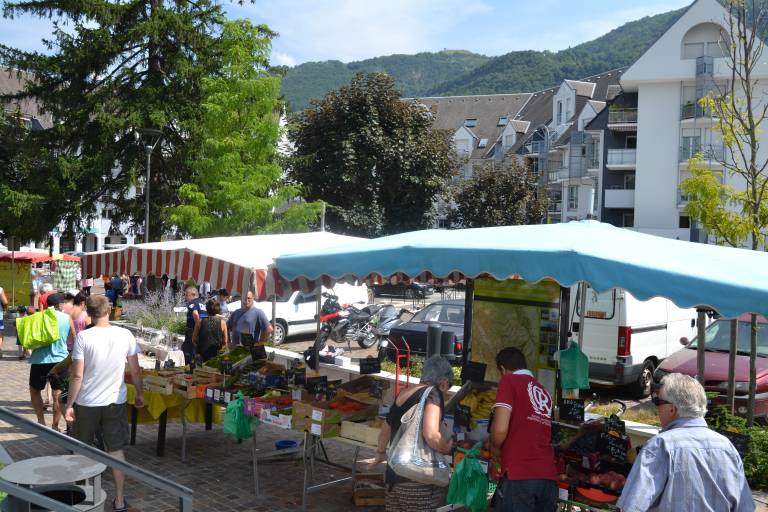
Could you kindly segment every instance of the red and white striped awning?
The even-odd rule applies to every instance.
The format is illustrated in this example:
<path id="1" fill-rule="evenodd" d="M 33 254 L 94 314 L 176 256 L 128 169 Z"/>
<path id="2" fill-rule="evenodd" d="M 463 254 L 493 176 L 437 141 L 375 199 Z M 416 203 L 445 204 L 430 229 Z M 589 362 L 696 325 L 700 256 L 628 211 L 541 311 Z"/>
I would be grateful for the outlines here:
<path id="1" fill-rule="evenodd" d="M 245 295 L 248 290 L 254 291 L 257 300 L 267 300 L 266 269 L 278 255 L 300 252 L 309 249 L 318 249 L 351 243 L 362 239 L 323 232 L 311 233 L 229 237 L 164 242 L 133 245 L 120 250 L 104 251 L 86 254 L 82 257 L 83 275 L 103 276 L 118 273 L 160 276 L 164 274 L 182 281 L 192 279 L 197 283 L 208 281 L 213 289 L 222 288 Z"/>

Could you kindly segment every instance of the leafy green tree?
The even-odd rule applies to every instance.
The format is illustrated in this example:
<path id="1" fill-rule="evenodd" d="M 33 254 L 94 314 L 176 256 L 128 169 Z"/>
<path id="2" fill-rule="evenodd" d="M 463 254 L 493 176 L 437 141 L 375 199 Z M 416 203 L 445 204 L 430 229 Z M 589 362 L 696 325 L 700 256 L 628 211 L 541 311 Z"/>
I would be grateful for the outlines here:
<path id="1" fill-rule="evenodd" d="M 755 72 L 763 61 L 764 45 L 759 36 L 768 32 L 768 7 L 764 0 L 724 0 L 728 15 L 726 20 L 728 31 L 722 35 L 722 44 L 731 75 L 726 85 L 715 85 L 710 93 L 699 100 L 699 105 L 716 120 L 715 128 L 722 136 L 723 142 L 728 151 L 722 157 L 713 152 L 708 155 L 700 153 L 690 160 L 688 165 L 691 177 L 683 181 L 681 188 L 689 196 L 688 213 L 714 235 L 718 243 L 734 246 L 750 246 L 752 250 L 766 250 L 768 229 L 768 159 L 760 159 L 761 127 L 768 118 L 768 108 Z M 753 425 L 756 384 L 757 326 L 756 317 L 753 313 L 751 325 L 750 381 L 747 419 L 749 427 Z M 725 170 L 725 174 L 711 169 L 705 162 L 705 157 L 718 160 Z M 737 178 L 745 187 L 737 189 L 723 182 L 724 175 Z M 732 403 L 733 389 L 729 389 L 728 393 Z M 730 358 L 735 358 L 735 350 L 731 350 Z M 703 368 L 698 372 L 703 379 Z"/>
<path id="2" fill-rule="evenodd" d="M 318 205 L 291 201 L 300 195 L 298 187 L 281 185 L 282 170 L 275 160 L 277 143 L 280 133 L 278 117 L 281 105 L 279 99 L 280 78 L 269 73 L 268 62 L 273 34 L 266 26 L 254 26 L 244 19 L 225 23 L 220 42 L 222 49 L 222 68 L 218 76 L 203 78 L 203 113 L 200 132 L 203 139 L 201 154 L 190 164 L 195 174 L 192 182 L 182 185 L 179 190 L 181 204 L 169 210 L 168 220 L 184 232 L 197 236 L 215 236 L 264 232 L 301 231 L 317 219 Z"/>
<path id="3" fill-rule="evenodd" d="M 327 222 L 334 231 L 363 236 L 377 236 L 424 228 L 432 224 L 434 202 L 445 190 L 448 179 L 456 173 L 457 166 L 451 133 L 432 128 L 433 114 L 419 102 L 402 101 L 391 77 L 383 73 L 357 74 L 350 85 L 328 94 L 309 108 L 294 116 L 289 127 L 289 136 L 296 149 L 290 161 L 290 177 L 302 187 L 306 199 L 313 201 L 321 200 L 329 204 Z"/>
<path id="4" fill-rule="evenodd" d="M 52 227 L 64 217 L 70 224 L 93 212 L 97 201 L 106 197 L 115 209 L 114 222 L 126 221 L 142 225 L 145 198 L 128 193 L 143 174 L 145 152 L 133 137 L 137 128 L 157 128 L 163 131 L 163 145 L 153 153 L 151 185 L 151 211 L 156 212 L 177 202 L 177 190 L 190 174 L 189 162 L 197 149 L 196 130 L 200 122 L 201 78 L 215 73 L 218 66 L 216 37 L 224 18 L 221 6 L 209 0 L 140 0 L 129 2 L 90 0 L 75 2 L 64 0 L 12 0 L 4 3 L 4 16 L 9 17 L 29 15 L 53 19 L 54 31 L 46 53 L 28 52 L 0 45 L 0 58 L 9 68 L 31 73 L 33 77 L 19 97 L 34 99 L 55 121 L 54 127 L 36 137 L 41 152 L 58 155 L 56 159 L 45 159 L 46 168 L 39 171 L 47 176 L 60 175 L 65 184 L 59 192 L 57 182 L 41 180 L 31 189 L 44 198 L 47 219 Z M 151 225 L 152 238 L 157 239 L 165 228 L 156 216 Z"/>
<path id="5" fill-rule="evenodd" d="M 14 237 L 18 240 L 32 239 L 36 241 L 46 240 L 52 226 L 46 204 L 60 200 L 68 185 L 68 179 L 66 175 L 51 173 L 53 157 L 49 153 L 40 150 L 37 141 L 39 133 L 31 132 L 19 111 L 0 114 L 0 171 L 2 175 L 0 182 L 0 202 L 3 206 L 0 210 L 0 230 L 4 238 Z M 44 196 L 42 192 L 46 190 L 55 195 Z"/>
<path id="6" fill-rule="evenodd" d="M 475 170 L 472 177 L 459 185 L 454 196 L 455 209 L 449 214 L 449 221 L 453 226 L 469 228 L 510 225 L 539 224 L 546 215 L 547 207 L 546 196 L 539 191 L 537 176 L 516 159 L 512 159 L 499 169 L 489 164 Z"/>

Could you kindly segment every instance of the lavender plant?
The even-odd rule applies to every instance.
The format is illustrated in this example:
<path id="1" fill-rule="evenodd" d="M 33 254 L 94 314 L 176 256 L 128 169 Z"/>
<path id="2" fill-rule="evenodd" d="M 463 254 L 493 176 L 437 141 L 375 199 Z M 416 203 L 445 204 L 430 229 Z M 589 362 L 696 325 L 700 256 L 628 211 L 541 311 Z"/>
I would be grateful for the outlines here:
<path id="1" fill-rule="evenodd" d="M 123 300 L 122 311 L 123 318 L 133 323 L 146 327 L 169 331 L 180 334 L 184 334 L 186 320 L 184 314 L 173 312 L 174 307 L 185 306 L 184 291 L 179 291 L 174 294 L 169 291 L 158 292 L 154 291 L 147 291 L 141 300 Z"/>

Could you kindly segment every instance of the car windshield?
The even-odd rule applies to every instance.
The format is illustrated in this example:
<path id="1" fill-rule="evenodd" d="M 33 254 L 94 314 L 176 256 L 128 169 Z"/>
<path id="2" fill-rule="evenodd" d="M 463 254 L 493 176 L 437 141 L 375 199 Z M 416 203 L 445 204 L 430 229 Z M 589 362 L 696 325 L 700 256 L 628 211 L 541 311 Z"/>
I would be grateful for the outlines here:
<path id="1" fill-rule="evenodd" d="M 456 324 L 460 325 L 464 323 L 464 307 L 460 305 L 440 304 L 433 304 L 426 307 L 414 315 L 411 322 L 436 322 Z"/>
<path id="2" fill-rule="evenodd" d="M 731 332 L 731 321 L 723 319 L 716 321 L 707 328 L 705 332 L 705 349 L 708 351 L 723 352 L 729 352 Z M 750 351 L 750 323 L 745 321 L 739 321 L 737 328 L 737 354 L 742 355 L 749 355 Z M 758 323 L 757 344 L 757 355 L 761 357 L 768 357 L 768 325 L 760 323 Z M 696 339 L 687 346 L 691 349 L 696 349 L 697 345 Z"/>

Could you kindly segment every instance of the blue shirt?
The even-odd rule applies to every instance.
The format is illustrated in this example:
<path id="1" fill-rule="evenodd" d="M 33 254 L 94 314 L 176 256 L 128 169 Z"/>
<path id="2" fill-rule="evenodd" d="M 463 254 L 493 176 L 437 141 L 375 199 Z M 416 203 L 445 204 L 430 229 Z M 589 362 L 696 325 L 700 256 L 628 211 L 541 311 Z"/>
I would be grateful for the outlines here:
<path id="1" fill-rule="evenodd" d="M 617 504 L 622 512 L 680 512 L 685 511 L 708 512 L 751 512 L 756 509 L 745 475 L 740 456 L 730 441 L 725 437 L 709 429 L 704 418 L 679 418 L 669 424 L 643 446 L 633 466 Z"/>
<path id="2" fill-rule="evenodd" d="M 200 319 L 208 317 L 207 312 L 203 300 L 199 298 L 194 298 L 191 302 L 187 304 L 186 325 L 188 329 L 193 329 L 195 325 L 193 314 L 194 311 L 198 311 Z"/>
<path id="3" fill-rule="evenodd" d="M 67 344 L 67 340 L 69 333 L 71 316 L 57 310 L 55 312 L 58 322 L 59 335 L 60 339 L 50 345 L 34 350 L 28 359 L 29 364 L 38 364 L 57 363 L 63 361 L 68 355 Z"/>
<path id="4" fill-rule="evenodd" d="M 232 325 L 230 333 L 233 344 L 241 344 L 241 334 L 251 334 L 255 342 L 258 342 L 262 332 L 269 325 L 269 321 L 263 311 L 255 306 L 248 309 L 240 309 L 231 316 L 227 326 Z"/>

